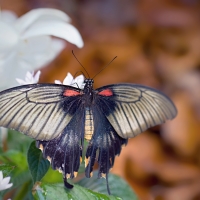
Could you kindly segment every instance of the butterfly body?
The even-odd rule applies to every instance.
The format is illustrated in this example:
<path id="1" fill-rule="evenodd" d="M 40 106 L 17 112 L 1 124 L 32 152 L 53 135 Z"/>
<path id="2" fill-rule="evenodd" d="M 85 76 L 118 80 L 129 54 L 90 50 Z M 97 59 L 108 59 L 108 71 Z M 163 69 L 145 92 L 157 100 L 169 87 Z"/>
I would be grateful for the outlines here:
<path id="1" fill-rule="evenodd" d="M 26 85 L 13 88 L 0 92 L 0 126 L 15 129 L 37 140 L 36 146 L 42 150 L 43 156 L 51 162 L 52 168 L 62 173 L 66 187 L 73 187 L 67 183 L 66 179 L 73 178 L 77 175 L 80 164 L 82 160 L 82 154 L 84 139 L 89 141 L 85 157 L 85 173 L 86 177 L 91 177 L 95 160 L 99 165 L 99 171 L 98 176 L 107 178 L 107 176 L 114 163 L 115 156 L 120 154 L 122 145 L 126 144 L 129 138 L 133 137 L 153 126 L 160 124 L 169 119 L 173 119 L 177 113 L 175 106 L 169 98 L 155 89 L 140 85 L 132 84 L 116 84 L 104 86 L 95 90 L 93 88 L 93 79 L 86 79 L 85 84 L 83 89 L 63 85 L 51 84 L 38 84 Z"/>

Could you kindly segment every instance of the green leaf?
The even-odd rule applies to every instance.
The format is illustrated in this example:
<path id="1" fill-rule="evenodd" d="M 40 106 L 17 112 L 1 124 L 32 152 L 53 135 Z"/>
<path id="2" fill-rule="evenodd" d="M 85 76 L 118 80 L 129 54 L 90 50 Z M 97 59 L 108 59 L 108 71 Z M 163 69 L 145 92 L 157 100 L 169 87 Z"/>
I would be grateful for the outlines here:
<path id="1" fill-rule="evenodd" d="M 18 168 L 22 170 L 25 170 L 27 168 L 27 164 L 26 157 L 23 153 L 17 150 L 9 150 L 5 152 L 0 155 L 0 161 L 4 162 L 5 163 L 11 163 L 17 167 Z"/>
<path id="2" fill-rule="evenodd" d="M 33 184 L 32 182 L 32 178 L 28 168 L 27 159 L 27 151 L 30 144 L 33 140 L 26 136 L 22 134 L 12 130 L 9 130 L 8 138 L 7 142 L 8 148 L 9 150 L 5 152 L 1 152 L 0 157 L 0 162 L 5 163 L 5 165 L 8 165 L 15 166 L 9 175 L 11 177 L 11 181 L 9 182 L 13 183 L 13 185 L 11 190 L 14 189 L 14 193 L 12 197 L 13 200 L 24 199 L 32 199 L 30 198 L 32 194 L 32 192 L 31 194 Z M 2 196 L 3 195 L 8 191 L 7 190 L 3 191 L 2 192 Z"/>
<path id="3" fill-rule="evenodd" d="M 8 140 L 7 138 L 8 144 L 8 149 L 14 149 L 19 151 L 25 154 L 26 155 L 31 142 L 33 141 L 33 139 L 21 133 L 14 130 L 8 130 Z"/>
<path id="4" fill-rule="evenodd" d="M 19 200 L 26 199 L 31 200 L 33 199 L 32 192 L 32 188 L 33 184 L 32 183 L 32 179 L 28 178 L 30 179 L 27 181 L 22 183 L 15 193 L 15 196 L 11 198 L 13 199 L 11 200 L 17 200 L 21 199 Z"/>
<path id="5" fill-rule="evenodd" d="M 45 175 L 42 179 L 42 182 L 51 183 L 59 183 L 57 182 L 63 183 L 63 175 L 56 170 L 54 170 L 50 167 Z"/>
<path id="6" fill-rule="evenodd" d="M 131 187 L 120 177 L 116 175 L 110 173 L 108 176 L 108 181 L 111 194 L 115 196 L 121 197 L 122 199 L 131 200 L 137 200 L 137 196 L 136 195 L 133 191 Z M 89 178 L 84 178 L 78 182 L 78 184 L 89 189 L 94 190 L 92 191 L 97 191 L 104 194 L 108 194 L 107 189 L 106 180 L 103 178 L 98 178 L 97 171 L 95 171 L 93 177 Z"/>
<path id="7" fill-rule="evenodd" d="M 13 172 L 12 180 L 13 182 L 13 186 L 17 188 L 19 187 L 21 188 L 24 183 L 32 181 L 30 173 L 28 169 L 26 170 L 20 171 L 22 170 L 16 170 L 16 167 L 14 171 L 13 169 L 14 174 Z"/>
<path id="8" fill-rule="evenodd" d="M 43 159 L 42 153 L 35 145 L 35 141 L 33 141 L 30 146 L 29 148 L 27 157 L 28 161 L 29 168 L 33 179 L 33 182 L 40 181 L 45 174 L 47 172 L 50 165 L 49 161 L 47 161 L 44 157 Z"/>
<path id="9" fill-rule="evenodd" d="M 98 193 L 82 187 L 78 185 L 74 185 L 73 189 L 69 190 L 70 189 L 65 189 L 63 184 L 46 184 L 37 182 L 34 187 L 33 193 L 34 197 L 35 200 L 121 200 L 121 198 Z"/>
<path id="10" fill-rule="evenodd" d="M 0 164 L 0 171 L 4 172 L 3 173 L 3 176 L 6 177 L 12 172 L 15 167 L 16 166 L 14 166 L 10 164 Z"/>
<path id="11" fill-rule="evenodd" d="M 16 150 L 10 150 L 8 151 L 3 153 L 0 157 L 0 161 L 2 161 L 7 164 L 3 164 L 5 165 L 8 165 L 15 166 L 12 171 L 10 175 L 12 177 L 13 187 L 16 187 L 23 184 L 25 182 L 31 179 L 30 173 L 28 169 L 27 160 L 26 156 L 23 153 Z"/>

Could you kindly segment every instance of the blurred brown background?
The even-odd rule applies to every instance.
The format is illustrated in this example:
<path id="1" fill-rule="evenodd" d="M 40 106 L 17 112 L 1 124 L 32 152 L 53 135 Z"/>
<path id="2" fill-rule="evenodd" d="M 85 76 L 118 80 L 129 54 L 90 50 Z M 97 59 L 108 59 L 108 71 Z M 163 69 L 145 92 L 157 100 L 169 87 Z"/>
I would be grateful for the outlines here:
<path id="1" fill-rule="evenodd" d="M 123 150 L 120 156 L 116 158 L 116 162 L 112 172 L 124 177 L 131 185 L 141 200 L 200 200 L 200 84 L 200 1 L 196 0 L 126 0 L 122 1 L 118 0 L 76 0 L 72 1 L 66 0 L 1 0 L 1 9 L 7 9 L 15 11 L 19 16 L 32 9 L 42 7 L 52 7 L 65 11 L 72 19 L 73 24 L 77 27 L 81 34 L 85 43 L 84 48 L 79 49 L 69 43 L 59 57 L 42 70 L 41 82 L 52 82 L 56 79 L 63 80 L 68 71 L 74 75 L 77 71 L 83 70 L 72 55 L 70 50 L 74 50 L 77 57 L 87 70 L 91 77 L 98 73 L 115 56 L 119 57 L 95 78 L 95 87 L 113 83 L 124 82 L 138 83 L 158 88 L 171 97 L 178 109 L 178 115 L 176 119 L 158 127 L 153 128 L 130 140 L 127 146 Z"/>

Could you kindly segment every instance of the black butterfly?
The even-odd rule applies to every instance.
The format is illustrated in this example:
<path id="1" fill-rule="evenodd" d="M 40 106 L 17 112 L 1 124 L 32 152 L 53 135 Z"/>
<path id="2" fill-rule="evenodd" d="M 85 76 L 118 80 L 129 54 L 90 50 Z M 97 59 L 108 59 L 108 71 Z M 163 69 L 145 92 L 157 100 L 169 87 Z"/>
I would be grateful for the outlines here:
<path id="1" fill-rule="evenodd" d="M 140 85 L 132 84 L 116 84 L 104 86 L 93 90 L 93 79 L 85 79 L 85 85 L 83 90 L 78 88 L 64 85 L 52 84 L 37 84 L 25 85 L 13 88 L 0 92 L 0 126 L 17 130 L 37 140 L 36 145 L 43 151 L 43 156 L 51 162 L 52 168 L 60 171 L 63 175 L 64 183 L 67 188 L 74 187 L 68 183 L 66 179 L 76 177 L 82 158 L 82 154 L 84 138 L 89 141 L 85 157 L 85 173 L 86 177 L 91 177 L 95 161 L 97 160 L 99 167 L 98 177 L 108 178 L 108 174 L 114 163 L 115 156 L 120 154 L 121 147 L 127 143 L 128 139 L 137 135 L 151 127 L 162 123 L 169 119 L 173 119 L 177 113 L 175 106 L 169 98 L 155 89 Z M 110 192 L 108 187 L 108 194 Z"/>

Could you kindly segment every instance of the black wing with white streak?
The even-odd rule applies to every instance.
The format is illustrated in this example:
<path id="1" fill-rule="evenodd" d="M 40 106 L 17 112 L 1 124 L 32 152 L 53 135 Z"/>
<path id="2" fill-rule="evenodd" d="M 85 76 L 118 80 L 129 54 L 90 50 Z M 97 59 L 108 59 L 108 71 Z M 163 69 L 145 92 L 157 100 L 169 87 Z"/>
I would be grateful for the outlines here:
<path id="1" fill-rule="evenodd" d="M 71 119 L 74 114 L 80 105 L 80 98 L 77 98 L 81 90 L 68 86 L 52 84 L 33 84 L 31 85 L 26 85 L 13 88 L 4 91 L 0 93 L 0 126 L 1 126 L 17 130 L 29 136 L 38 140 L 50 140 L 55 138 L 59 136 L 62 132 Z"/>
<path id="2" fill-rule="evenodd" d="M 108 120 L 105 116 L 101 111 L 99 107 L 99 105 L 95 105 L 91 108 L 92 110 L 94 122 L 94 133 L 88 145 L 87 152 L 86 150 L 85 165 L 86 165 L 85 174 L 88 178 L 92 176 L 93 167 L 95 163 L 97 156 L 97 160 L 99 167 L 98 178 L 102 177 L 106 178 L 107 182 L 107 187 L 109 195 L 110 193 L 108 185 L 108 179 L 107 174 L 108 176 L 109 171 L 113 166 L 114 164 L 115 156 L 120 154 L 122 146 L 126 144 L 127 143 L 127 139 L 121 138 L 114 129 Z M 97 153 L 98 151 L 98 155 L 96 155 Z"/>
<path id="3" fill-rule="evenodd" d="M 84 135 L 84 125 L 85 127 L 84 121 L 85 123 L 84 109 L 82 106 L 74 115 L 69 123 L 63 131 L 60 137 L 49 141 L 37 141 L 36 146 L 42 150 L 43 154 L 44 157 L 49 160 L 53 169 L 58 171 L 63 174 L 64 181 L 67 188 L 71 188 L 74 187 L 69 184 L 68 184 L 66 179 L 76 177 L 82 158 L 82 154 Z"/>
<path id="4" fill-rule="evenodd" d="M 123 138 L 130 138 L 135 136 L 143 132 L 149 128 L 159 124 L 163 123 L 167 120 L 172 119 L 177 115 L 177 111 L 172 101 L 166 96 L 160 92 L 152 88 L 144 86 L 133 84 L 116 84 L 102 87 L 96 90 L 97 94 L 96 100 L 101 110 L 106 116 L 109 121 L 117 133 Z"/>

